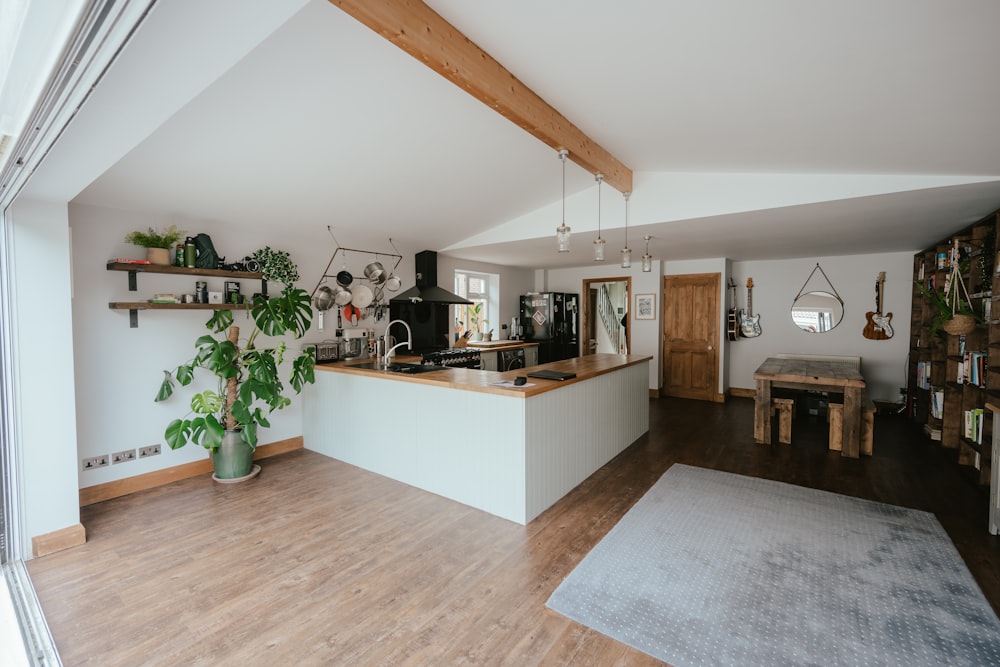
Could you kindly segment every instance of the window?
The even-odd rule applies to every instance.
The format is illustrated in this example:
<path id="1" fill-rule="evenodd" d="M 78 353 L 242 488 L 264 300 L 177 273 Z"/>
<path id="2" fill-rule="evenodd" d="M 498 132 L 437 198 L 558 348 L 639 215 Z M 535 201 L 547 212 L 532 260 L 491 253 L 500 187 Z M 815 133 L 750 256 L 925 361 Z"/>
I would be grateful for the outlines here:
<path id="1" fill-rule="evenodd" d="M 473 302 L 472 305 L 458 304 L 454 305 L 455 331 L 456 340 L 462 337 L 470 338 L 472 334 L 489 332 L 492 328 L 488 322 L 498 319 L 497 295 L 499 291 L 499 275 L 480 273 L 456 270 L 454 293 Z"/>

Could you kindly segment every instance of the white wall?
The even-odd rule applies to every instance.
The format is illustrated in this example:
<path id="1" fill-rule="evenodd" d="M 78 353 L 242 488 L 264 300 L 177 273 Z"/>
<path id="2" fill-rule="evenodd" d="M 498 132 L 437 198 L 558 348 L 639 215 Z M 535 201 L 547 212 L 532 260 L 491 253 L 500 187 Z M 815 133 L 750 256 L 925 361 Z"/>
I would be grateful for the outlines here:
<path id="1" fill-rule="evenodd" d="M 499 321 L 490 321 L 490 328 L 494 330 L 494 340 L 509 338 L 510 332 L 509 328 L 512 318 L 519 315 L 519 295 L 532 291 L 534 271 L 529 269 L 519 269 L 494 264 L 457 259 L 443 254 L 438 254 L 438 282 L 441 287 L 453 292 L 455 270 L 495 274 L 499 276 L 499 298 L 500 316 Z M 408 277 L 412 284 L 413 277 Z"/>
<path id="2" fill-rule="evenodd" d="M 71 311 L 70 247 L 66 205 L 21 198 L 8 210 L 10 244 L 9 267 L 12 277 L 12 332 L 15 426 L 21 497 L 21 541 L 26 548 L 31 538 L 79 524 L 79 503 L 76 473 L 76 449 L 73 333 Z M 99 401 L 101 385 L 99 380 L 89 388 Z M 114 422 L 114 412 L 108 421 Z"/>
<path id="3" fill-rule="evenodd" d="M 651 273 L 642 272 L 640 262 L 633 262 L 630 268 L 623 268 L 617 263 L 609 262 L 580 267 L 553 269 L 536 272 L 534 291 L 569 292 L 583 295 L 583 280 L 631 277 L 632 287 L 631 302 L 628 310 L 633 309 L 635 295 L 652 293 L 657 295 L 657 320 L 637 320 L 633 318 L 629 320 L 631 345 L 630 353 L 640 355 L 649 355 L 653 357 L 649 365 L 649 387 L 656 390 L 659 386 L 660 365 L 659 325 L 660 321 L 659 313 L 662 309 L 661 298 L 661 263 L 654 260 Z"/>
<path id="4" fill-rule="evenodd" d="M 740 307 L 746 307 L 746 280 L 753 277 L 753 312 L 760 315 L 761 336 L 727 343 L 730 358 L 729 387 L 754 388 L 753 373 L 765 358 L 776 353 L 831 354 L 859 356 L 871 396 L 874 400 L 895 401 L 899 399 L 899 388 L 906 385 L 905 376 L 908 350 L 913 253 L 880 254 L 743 262 L 732 262 L 732 274 L 737 285 L 737 301 Z M 845 318 L 834 330 L 820 334 L 804 332 L 794 325 L 790 316 L 790 305 L 818 262 L 845 303 Z M 891 324 L 895 334 L 889 340 L 875 341 L 864 338 L 862 332 L 866 323 L 866 312 L 875 310 L 874 284 L 879 271 L 886 271 L 883 299 L 883 313 L 893 313 Z M 805 291 L 827 286 L 826 281 L 817 270 Z"/>

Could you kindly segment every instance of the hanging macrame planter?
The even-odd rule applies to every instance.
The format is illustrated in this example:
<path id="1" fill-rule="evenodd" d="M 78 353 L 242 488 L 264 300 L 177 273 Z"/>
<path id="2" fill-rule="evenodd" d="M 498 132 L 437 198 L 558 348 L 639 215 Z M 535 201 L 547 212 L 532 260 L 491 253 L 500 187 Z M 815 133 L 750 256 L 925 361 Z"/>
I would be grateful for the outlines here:
<path id="1" fill-rule="evenodd" d="M 953 335 L 962 335 L 970 333 L 975 330 L 976 320 L 974 316 L 965 312 L 959 312 L 966 310 L 962 306 L 963 295 L 968 311 L 973 311 L 972 304 L 958 266 L 958 240 L 956 239 L 951 259 L 951 271 L 948 276 L 945 287 L 945 294 L 951 309 L 951 317 L 944 322 L 941 327 L 946 333 Z"/>

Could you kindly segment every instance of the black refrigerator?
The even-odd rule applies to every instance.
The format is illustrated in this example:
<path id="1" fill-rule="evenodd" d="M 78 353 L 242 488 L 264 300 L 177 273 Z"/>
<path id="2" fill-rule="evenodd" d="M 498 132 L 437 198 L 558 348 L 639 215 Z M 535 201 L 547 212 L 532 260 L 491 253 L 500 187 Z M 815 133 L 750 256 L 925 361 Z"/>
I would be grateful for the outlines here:
<path id="1" fill-rule="evenodd" d="M 520 320 L 525 341 L 538 343 L 538 360 L 540 364 L 579 356 L 579 295 L 568 293 L 530 293 L 520 296 Z"/>

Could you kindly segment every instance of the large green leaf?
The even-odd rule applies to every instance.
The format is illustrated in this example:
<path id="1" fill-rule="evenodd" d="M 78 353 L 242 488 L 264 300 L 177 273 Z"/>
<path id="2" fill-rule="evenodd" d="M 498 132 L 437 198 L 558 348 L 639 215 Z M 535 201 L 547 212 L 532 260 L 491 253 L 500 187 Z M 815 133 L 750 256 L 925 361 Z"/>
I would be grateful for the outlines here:
<path id="1" fill-rule="evenodd" d="M 193 396 L 191 400 L 191 410 L 198 414 L 207 415 L 215 413 L 221 410 L 223 401 L 220 395 L 216 392 L 212 390 L 206 390 Z"/>
<path id="2" fill-rule="evenodd" d="M 200 443 L 207 449 L 214 450 L 220 446 L 225 432 L 224 426 L 212 415 L 207 415 L 204 419 L 205 431 Z"/>
<path id="3" fill-rule="evenodd" d="M 279 336 L 291 333 L 296 338 L 300 337 L 310 328 L 312 312 L 310 296 L 304 290 L 293 288 L 286 288 L 279 296 L 255 302 L 251 312 L 256 324 L 265 335 L 272 336 Z"/>
<path id="4" fill-rule="evenodd" d="M 172 449 L 177 449 L 182 447 L 189 441 L 191 434 L 191 422 L 187 420 L 175 419 L 168 426 L 164 434 L 167 445 Z"/>
<path id="5" fill-rule="evenodd" d="M 172 377 L 169 371 L 163 371 L 164 376 L 154 402 L 160 402 L 169 398 L 173 393 L 173 384 Z"/>
<path id="6" fill-rule="evenodd" d="M 293 371 L 289 381 L 296 393 L 300 393 L 305 383 L 311 384 L 315 382 L 315 359 L 311 353 L 305 353 L 296 358 L 293 363 Z"/>
<path id="7" fill-rule="evenodd" d="M 233 314 L 231 310 L 216 310 L 206 324 L 206 327 L 219 334 L 233 324 Z"/>

